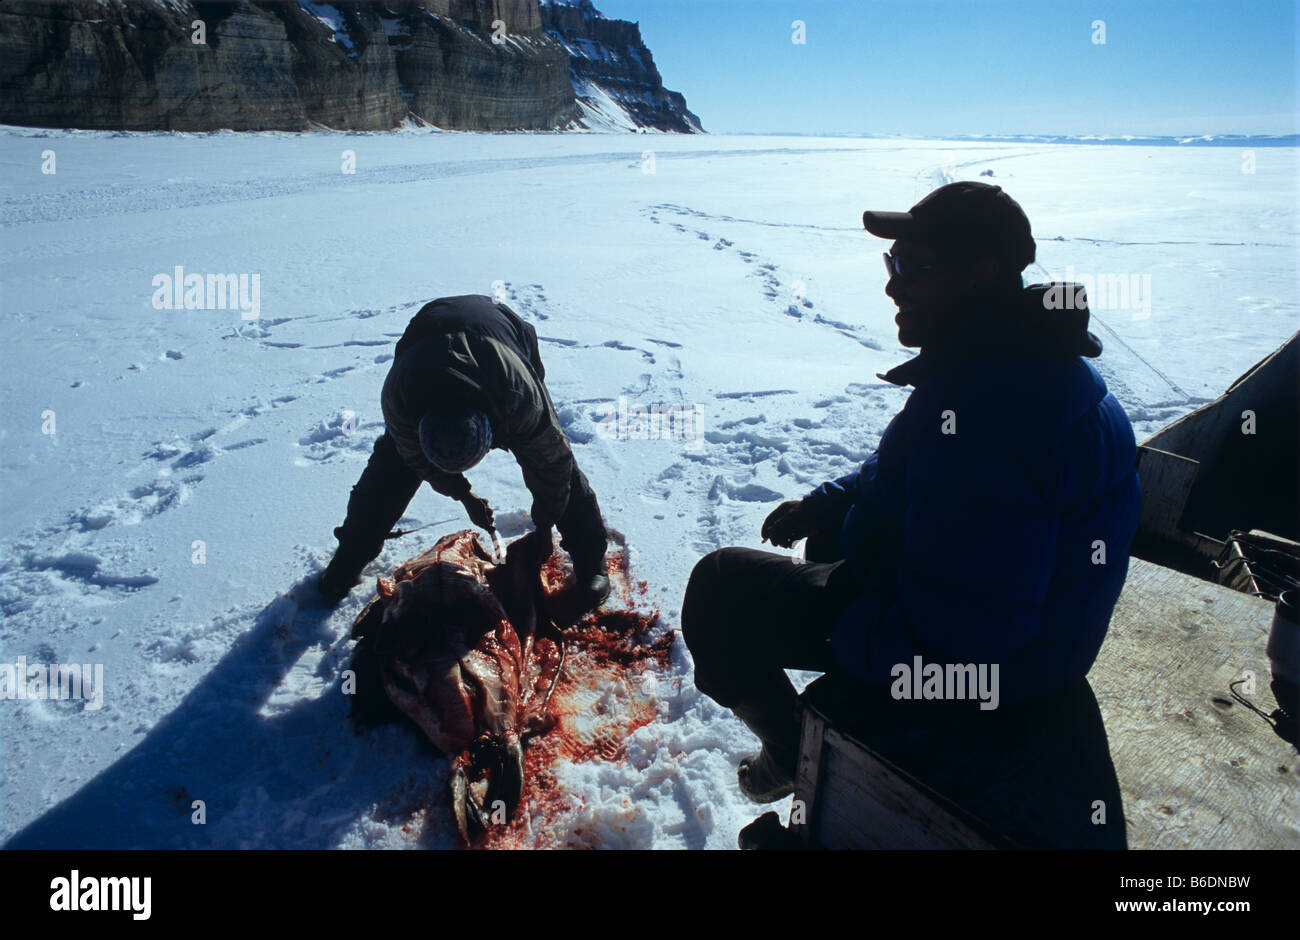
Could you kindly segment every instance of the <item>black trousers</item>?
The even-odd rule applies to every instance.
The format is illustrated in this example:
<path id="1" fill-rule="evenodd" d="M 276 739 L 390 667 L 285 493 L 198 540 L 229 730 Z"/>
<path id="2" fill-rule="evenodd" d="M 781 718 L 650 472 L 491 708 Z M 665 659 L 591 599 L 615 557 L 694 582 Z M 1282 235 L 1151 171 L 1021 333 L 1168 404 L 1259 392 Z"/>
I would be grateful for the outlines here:
<path id="1" fill-rule="evenodd" d="M 345 521 L 333 531 L 340 543 L 336 558 L 358 572 L 381 552 L 385 538 L 403 514 L 423 481 L 402 459 L 389 435 L 385 432 L 376 441 L 366 467 L 350 493 Z M 556 525 L 562 536 L 561 544 L 574 558 L 576 566 L 584 562 L 594 564 L 605 552 L 607 536 L 596 497 L 586 477 L 575 465 L 568 506 Z"/>
<path id="2" fill-rule="evenodd" d="M 577 466 L 576 461 L 570 483 L 570 496 L 565 511 L 557 521 L 556 526 L 561 536 L 560 544 L 569 554 L 579 575 L 585 571 L 589 574 L 595 573 L 598 568 L 603 571 L 603 559 L 607 546 L 608 534 L 604 524 L 596 495 L 585 475 Z"/>
<path id="3" fill-rule="evenodd" d="M 838 531 L 831 537 L 809 540 L 806 564 L 797 564 L 787 555 L 736 547 L 711 552 L 697 563 L 688 582 L 681 615 L 683 638 L 695 661 L 695 686 L 723 706 L 776 704 L 794 699 L 794 690 L 783 668 L 830 671 L 835 667 L 828 639 L 839 616 L 861 591 L 842 560 L 829 560 L 838 556 Z"/>

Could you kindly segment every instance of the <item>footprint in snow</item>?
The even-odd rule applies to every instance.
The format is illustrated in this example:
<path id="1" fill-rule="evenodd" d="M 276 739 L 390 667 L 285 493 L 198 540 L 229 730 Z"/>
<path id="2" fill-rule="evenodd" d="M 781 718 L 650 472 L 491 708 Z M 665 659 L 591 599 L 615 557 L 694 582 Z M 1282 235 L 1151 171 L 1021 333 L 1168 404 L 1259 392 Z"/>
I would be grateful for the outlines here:
<path id="1" fill-rule="evenodd" d="M 635 351 L 640 353 L 644 359 L 648 360 L 652 365 L 656 361 L 654 355 L 648 351 L 640 348 L 627 345 L 617 340 L 609 340 L 602 344 L 604 347 L 616 349 L 622 351 Z"/>
<path id="2" fill-rule="evenodd" d="M 303 459 L 319 463 L 327 462 L 347 452 L 368 455 L 373 452 L 374 440 L 384 426 L 383 421 L 360 422 L 355 412 L 344 410 L 327 419 L 322 421 L 313 429 L 298 439 L 298 446 L 305 449 L 297 463 L 304 467 Z"/>
<path id="3" fill-rule="evenodd" d="M 549 320 L 549 315 L 545 310 L 547 299 L 544 292 L 543 285 L 535 283 L 516 287 L 509 281 L 494 283 L 494 290 L 501 287 L 505 292 L 507 301 L 524 319 Z"/>
<path id="4" fill-rule="evenodd" d="M 130 591 L 158 583 L 159 579 L 151 575 L 126 576 L 107 574 L 99 571 L 103 560 L 93 554 L 82 552 L 73 552 L 57 556 L 43 556 L 27 555 L 22 564 L 24 569 L 35 572 L 40 571 L 52 573 L 68 581 Z"/>
<path id="5" fill-rule="evenodd" d="M 743 502 L 771 502 L 783 499 L 783 495 L 771 489 L 752 482 L 741 484 L 735 484 L 722 475 L 718 475 L 715 479 L 708 495 L 709 501 L 718 502 L 724 499 Z"/>

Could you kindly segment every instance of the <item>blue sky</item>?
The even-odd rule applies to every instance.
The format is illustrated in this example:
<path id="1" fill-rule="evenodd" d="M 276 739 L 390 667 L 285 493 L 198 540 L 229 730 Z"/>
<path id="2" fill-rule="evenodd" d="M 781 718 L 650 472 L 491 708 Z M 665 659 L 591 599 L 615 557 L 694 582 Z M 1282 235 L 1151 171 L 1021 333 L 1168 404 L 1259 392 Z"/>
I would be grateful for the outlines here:
<path id="1" fill-rule="evenodd" d="M 1297 3 L 1274 0 L 1125 0 L 1040 0 L 1036 3 L 1000 0 L 595 0 L 596 8 L 609 17 L 637 21 L 669 88 L 681 91 L 708 131 L 855 134 L 1115 134 L 1192 135 L 1207 133 L 1297 133 Z M 806 45 L 792 43 L 794 20 L 806 23 Z M 1093 20 L 1105 22 L 1105 45 L 1093 43 Z"/>

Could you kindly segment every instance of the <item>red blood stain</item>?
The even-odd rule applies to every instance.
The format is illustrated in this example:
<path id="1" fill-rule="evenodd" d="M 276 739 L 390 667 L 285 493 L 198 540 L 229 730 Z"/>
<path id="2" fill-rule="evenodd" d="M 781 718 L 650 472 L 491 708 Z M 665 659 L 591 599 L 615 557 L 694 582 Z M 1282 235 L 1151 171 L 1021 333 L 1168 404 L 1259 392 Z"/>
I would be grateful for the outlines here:
<path id="1" fill-rule="evenodd" d="M 606 603 L 563 631 L 567 658 L 547 710 L 555 721 L 550 731 L 531 740 L 525 750 L 525 791 L 509 823 L 491 826 L 480 847 L 489 848 L 577 847 L 570 837 L 582 835 L 582 827 L 563 833 L 562 817 L 583 806 L 582 796 L 564 789 L 557 778 L 556 764 L 625 760 L 627 741 L 633 732 L 657 719 L 659 691 L 670 688 L 671 651 L 675 634 L 659 626 L 659 608 L 638 602 L 647 592 L 646 583 L 629 578 L 626 550 L 619 548 L 606 557 L 613 589 Z M 557 555 L 542 570 L 548 595 L 556 595 L 567 586 L 568 573 Z"/>

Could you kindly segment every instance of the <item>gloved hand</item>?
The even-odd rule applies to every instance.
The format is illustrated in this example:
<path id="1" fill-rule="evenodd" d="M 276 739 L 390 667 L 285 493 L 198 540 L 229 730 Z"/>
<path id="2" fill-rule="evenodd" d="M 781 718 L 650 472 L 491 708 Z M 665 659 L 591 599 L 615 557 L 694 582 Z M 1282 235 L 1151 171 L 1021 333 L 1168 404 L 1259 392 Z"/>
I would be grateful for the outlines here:
<path id="1" fill-rule="evenodd" d="M 486 499 L 478 496 L 471 491 L 464 496 L 461 501 L 472 523 L 486 531 L 491 531 L 494 527 L 494 516 L 492 508 Z"/>
<path id="2" fill-rule="evenodd" d="M 775 546 L 790 548 L 797 540 L 816 534 L 817 528 L 806 509 L 802 500 L 790 500 L 782 503 L 771 512 L 762 525 L 760 534 L 764 541 L 769 541 Z"/>
<path id="3" fill-rule="evenodd" d="M 553 552 L 554 546 L 550 526 L 528 534 L 510 543 L 506 549 L 506 566 L 518 564 L 526 566 L 536 571 L 541 569 Z"/>

